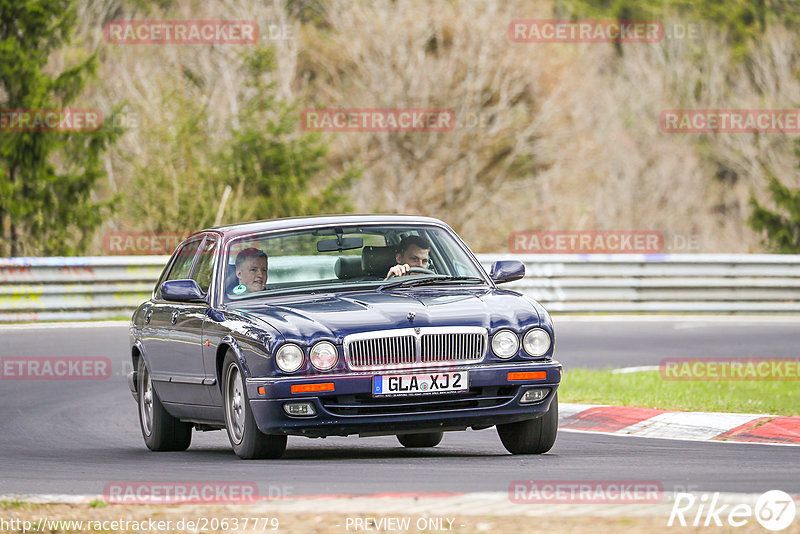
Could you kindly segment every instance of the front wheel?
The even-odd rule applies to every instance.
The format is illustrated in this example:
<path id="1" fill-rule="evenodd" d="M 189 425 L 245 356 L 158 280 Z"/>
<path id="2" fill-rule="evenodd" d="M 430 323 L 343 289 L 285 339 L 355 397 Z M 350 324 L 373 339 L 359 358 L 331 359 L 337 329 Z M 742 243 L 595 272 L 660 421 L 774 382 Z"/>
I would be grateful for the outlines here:
<path id="1" fill-rule="evenodd" d="M 443 437 L 443 432 L 430 432 L 426 433 L 404 434 L 397 435 L 398 440 L 405 448 L 421 448 L 434 447 L 442 441 Z"/>
<path id="2" fill-rule="evenodd" d="M 540 454 L 550 451 L 556 439 L 558 424 L 558 398 L 556 394 L 551 403 L 548 411 L 539 418 L 513 423 L 497 425 L 497 432 L 505 448 L 512 454 Z"/>
<path id="3" fill-rule="evenodd" d="M 233 353 L 229 352 L 226 356 L 223 366 L 222 381 L 223 404 L 225 417 L 226 428 L 233 450 L 241 459 L 271 458 L 276 459 L 281 457 L 285 450 L 287 442 L 287 435 L 265 435 L 257 427 L 244 386 L 244 377 L 238 362 Z"/>
<path id="4" fill-rule="evenodd" d="M 167 412 L 153 386 L 149 372 L 143 358 L 139 357 L 137 370 L 138 382 L 140 426 L 144 440 L 148 448 L 154 451 L 182 451 L 187 449 L 191 443 L 192 431 L 192 425 L 173 417 Z"/>

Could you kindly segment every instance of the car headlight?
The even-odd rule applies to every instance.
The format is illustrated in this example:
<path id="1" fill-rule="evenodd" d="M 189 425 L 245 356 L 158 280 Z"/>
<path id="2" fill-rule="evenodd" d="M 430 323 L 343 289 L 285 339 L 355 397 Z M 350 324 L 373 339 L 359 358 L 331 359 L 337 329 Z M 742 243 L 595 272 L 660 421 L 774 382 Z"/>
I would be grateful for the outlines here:
<path id="1" fill-rule="evenodd" d="M 279 368 L 285 372 L 293 372 L 300 368 L 304 359 L 304 355 L 302 350 L 299 346 L 292 344 L 285 344 L 276 352 L 276 362 Z"/>
<path id="2" fill-rule="evenodd" d="M 326 341 L 322 341 L 315 344 L 310 351 L 310 359 L 315 368 L 322 371 L 331 369 L 336 363 L 338 358 L 338 354 L 336 348 L 332 343 Z"/>
<path id="3" fill-rule="evenodd" d="M 506 359 L 514 356 L 519 351 L 519 340 L 517 334 L 509 330 L 501 330 L 494 334 L 491 345 L 494 354 L 500 358 Z"/>
<path id="4" fill-rule="evenodd" d="M 523 339 L 523 347 L 526 353 L 532 356 L 540 356 L 546 353 L 549 349 L 551 345 L 551 339 L 548 333 L 544 330 L 540 328 L 531 328 L 525 335 Z"/>

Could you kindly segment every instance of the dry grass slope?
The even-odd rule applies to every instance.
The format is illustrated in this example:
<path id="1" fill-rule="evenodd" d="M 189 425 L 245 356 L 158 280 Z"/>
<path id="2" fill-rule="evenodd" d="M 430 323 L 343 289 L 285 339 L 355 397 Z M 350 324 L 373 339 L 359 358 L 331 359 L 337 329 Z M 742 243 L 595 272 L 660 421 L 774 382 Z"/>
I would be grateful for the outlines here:
<path id="1" fill-rule="evenodd" d="M 292 39 L 271 41 L 262 29 L 262 42 L 275 46 L 278 63 L 272 79 L 281 98 L 302 108 L 446 108 L 455 111 L 457 126 L 450 132 L 412 133 L 367 132 L 324 134 L 331 144 L 330 165 L 333 172 L 354 164 L 365 170 L 351 192 L 356 211 L 417 213 L 440 217 L 453 225 L 476 251 L 506 251 L 509 232 L 528 229 L 644 229 L 665 232 L 669 248 L 672 235 L 700 237 L 701 252 L 761 252 L 759 238 L 745 225 L 751 191 L 763 199 L 766 174 L 772 173 L 796 188 L 799 184 L 793 136 L 778 134 L 676 134 L 659 131 L 660 111 L 677 108 L 795 108 L 800 101 L 798 36 L 774 26 L 753 52 L 753 67 L 748 71 L 731 59 L 723 35 L 706 26 L 699 41 L 667 39 L 655 44 L 624 44 L 622 57 L 608 44 L 512 44 L 506 32 L 513 19 L 553 17 L 550 3 L 515 0 L 501 2 L 429 0 L 329 2 L 324 25 L 302 24 L 288 16 L 282 1 L 179 2 L 167 11 L 121 9 L 119 0 L 83 0 L 78 46 L 102 49 L 99 77 L 84 96 L 84 103 L 107 112 L 115 105 L 128 104 L 123 119 L 131 127 L 107 158 L 108 180 L 100 194 L 126 193 L 118 212 L 105 229 L 183 230 L 179 222 L 206 220 L 188 207 L 197 194 L 218 199 L 224 185 L 200 177 L 214 167 L 213 152 L 228 138 L 246 93 L 241 47 L 229 45 L 111 45 L 102 41 L 102 22 L 113 19 L 224 19 L 293 26 Z M 245 216 L 241 195 L 235 191 L 224 212 L 227 222 Z M 71 50 L 53 62 L 64 63 Z M 183 131 L 189 117 L 198 119 Z"/>

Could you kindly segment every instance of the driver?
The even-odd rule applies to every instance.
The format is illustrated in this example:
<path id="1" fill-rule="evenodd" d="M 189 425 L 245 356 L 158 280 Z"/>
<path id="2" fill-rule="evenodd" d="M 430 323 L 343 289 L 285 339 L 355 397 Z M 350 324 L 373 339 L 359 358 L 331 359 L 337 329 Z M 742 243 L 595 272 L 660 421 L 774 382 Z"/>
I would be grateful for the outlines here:
<path id="1" fill-rule="evenodd" d="M 256 248 L 252 247 L 243 250 L 237 255 L 235 263 L 235 272 L 240 284 L 233 288 L 233 294 L 239 294 L 264 290 L 267 279 L 268 256 L 264 252 Z"/>
<path id="2" fill-rule="evenodd" d="M 396 257 L 397 265 L 390 268 L 386 278 L 388 279 L 391 275 L 398 276 L 403 276 L 407 274 L 410 268 L 415 267 L 427 269 L 429 264 L 429 253 L 431 246 L 430 241 L 424 237 L 415 235 L 411 235 L 403 238 L 397 248 Z"/>

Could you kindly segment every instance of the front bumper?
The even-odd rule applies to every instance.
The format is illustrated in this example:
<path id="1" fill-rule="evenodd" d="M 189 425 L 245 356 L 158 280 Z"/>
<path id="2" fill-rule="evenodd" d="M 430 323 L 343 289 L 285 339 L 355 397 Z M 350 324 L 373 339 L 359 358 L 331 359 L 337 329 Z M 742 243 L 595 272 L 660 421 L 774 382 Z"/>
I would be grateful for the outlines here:
<path id="1" fill-rule="evenodd" d="M 246 383 L 247 393 L 257 426 L 265 434 L 302 435 L 312 437 L 359 435 L 385 435 L 420 432 L 478 429 L 540 417 L 548 410 L 560 383 L 562 366 L 558 361 L 534 362 L 462 366 L 437 369 L 427 369 L 423 372 L 440 372 L 469 371 L 469 390 L 465 392 L 386 397 L 372 395 L 373 376 L 380 374 L 414 374 L 422 371 L 414 370 L 271 378 L 247 378 Z M 284 410 L 284 404 L 301 400 L 311 403 L 317 413 L 312 416 L 290 416 Z M 333 383 L 334 391 L 320 393 L 291 393 L 291 385 Z M 526 390 L 540 388 L 547 389 L 546 398 L 530 404 L 519 404 Z M 545 378 L 518 380 L 510 380 L 508 374 L 522 372 L 545 372 Z"/>

